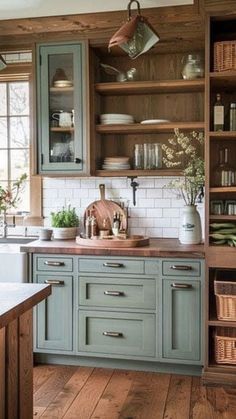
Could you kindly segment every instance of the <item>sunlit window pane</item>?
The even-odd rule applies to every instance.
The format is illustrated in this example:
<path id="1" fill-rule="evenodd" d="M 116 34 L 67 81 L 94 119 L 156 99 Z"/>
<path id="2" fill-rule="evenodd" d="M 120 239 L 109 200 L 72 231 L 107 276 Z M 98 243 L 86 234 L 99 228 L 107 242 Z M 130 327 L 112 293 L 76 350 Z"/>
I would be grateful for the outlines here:
<path id="1" fill-rule="evenodd" d="M 16 207 L 15 209 L 19 211 L 30 211 L 29 204 L 30 201 L 29 196 L 30 190 L 30 186 L 28 181 L 26 181 L 23 186 L 23 188 L 20 192 L 17 201 Z M 13 185 L 13 181 L 10 186 L 12 189 Z"/>
<path id="2" fill-rule="evenodd" d="M 0 181 L 4 180 L 5 182 L 8 178 L 8 155 L 7 150 L 0 150 Z"/>
<path id="3" fill-rule="evenodd" d="M 30 118 L 22 116 L 24 117 L 11 117 L 10 120 L 10 147 L 13 148 L 25 148 L 29 147 L 29 119 Z"/>
<path id="4" fill-rule="evenodd" d="M 7 121 L 6 117 L 0 117 L 0 148 L 7 148 Z"/>
<path id="5" fill-rule="evenodd" d="M 4 116 L 7 114 L 7 110 L 6 93 L 6 83 L 0 83 L 0 116 Z"/>
<path id="6" fill-rule="evenodd" d="M 28 176 L 29 174 L 29 150 L 22 150 L 18 149 L 20 150 L 11 150 L 10 154 L 11 164 L 11 180 L 15 180 L 19 178 L 23 173 L 27 173 Z"/>
<path id="7" fill-rule="evenodd" d="M 28 115 L 29 113 L 29 89 L 28 82 L 16 82 L 14 83 L 10 83 L 9 86 L 9 90 L 10 104 L 9 102 L 10 115 Z"/>

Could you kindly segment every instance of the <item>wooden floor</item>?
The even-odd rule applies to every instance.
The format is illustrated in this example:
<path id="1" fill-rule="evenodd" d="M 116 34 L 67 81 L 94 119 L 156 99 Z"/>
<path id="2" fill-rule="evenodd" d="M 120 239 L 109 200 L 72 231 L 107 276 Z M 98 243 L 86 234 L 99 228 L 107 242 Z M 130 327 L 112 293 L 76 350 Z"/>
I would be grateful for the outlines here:
<path id="1" fill-rule="evenodd" d="M 46 365 L 39 365 L 34 368 L 34 418 L 39 418 L 57 419 L 61 418 L 70 419 L 180 419 L 236 419 L 236 388 L 228 387 L 208 387 L 202 386 L 198 377 L 153 373 L 83 367 Z"/>

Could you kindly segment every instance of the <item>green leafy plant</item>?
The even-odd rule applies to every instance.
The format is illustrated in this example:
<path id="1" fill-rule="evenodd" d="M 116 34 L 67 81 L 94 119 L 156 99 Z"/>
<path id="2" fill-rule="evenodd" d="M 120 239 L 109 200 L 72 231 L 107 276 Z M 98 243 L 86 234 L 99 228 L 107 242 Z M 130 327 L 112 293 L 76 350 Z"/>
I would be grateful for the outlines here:
<path id="1" fill-rule="evenodd" d="M 205 178 L 203 152 L 204 137 L 202 132 L 198 133 L 194 131 L 188 134 L 182 133 L 177 129 L 174 129 L 174 137 L 168 140 L 168 144 L 162 144 L 163 154 L 163 161 L 168 168 L 181 167 L 183 168 L 183 175 L 181 178 L 172 180 L 166 187 L 173 189 L 182 197 L 186 205 L 195 205 L 200 191 L 204 184 Z"/>
<path id="2" fill-rule="evenodd" d="M 75 208 L 71 208 L 69 205 L 67 209 L 63 207 L 61 211 L 55 212 L 51 212 L 52 226 L 52 227 L 59 228 L 77 227 L 79 224 L 79 218 L 75 211 Z"/>
<path id="3" fill-rule="evenodd" d="M 25 186 L 25 182 L 27 178 L 27 174 L 25 173 L 24 173 L 12 184 L 12 188 L 10 190 L 8 187 L 4 189 L 0 184 L 0 212 L 6 213 L 10 208 L 16 208 L 18 203 L 20 202 L 20 192 L 22 192 Z"/>

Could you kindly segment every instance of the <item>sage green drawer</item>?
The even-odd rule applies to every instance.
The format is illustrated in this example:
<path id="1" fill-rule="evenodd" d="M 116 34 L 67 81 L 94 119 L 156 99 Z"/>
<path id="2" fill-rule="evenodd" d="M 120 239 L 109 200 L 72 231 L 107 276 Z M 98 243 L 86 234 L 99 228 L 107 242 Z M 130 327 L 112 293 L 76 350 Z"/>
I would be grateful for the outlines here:
<path id="1" fill-rule="evenodd" d="M 47 272 L 51 271 L 68 272 L 72 272 L 73 270 L 73 258 L 65 257 L 50 256 L 48 257 L 42 256 L 37 256 L 36 258 L 36 262 L 35 266 L 37 271 L 47 271 Z"/>
<path id="2" fill-rule="evenodd" d="M 155 328 L 156 322 L 154 314 L 119 313 L 98 312 L 79 310 L 79 341 L 78 350 L 83 351 L 96 353 L 121 355 L 142 356 L 152 357 L 155 356 Z"/>
<path id="3" fill-rule="evenodd" d="M 114 278 L 80 277 L 78 290 L 79 296 L 79 304 L 84 306 L 113 307 L 125 308 L 155 309 L 156 305 L 156 282 L 154 279 L 130 278 Z"/>
<path id="4" fill-rule="evenodd" d="M 130 260 L 119 258 L 109 259 L 111 258 L 104 258 L 100 259 L 96 258 L 89 259 L 79 259 L 79 272 L 111 273 L 118 274 L 124 273 L 137 274 L 144 274 L 144 260 Z"/>
<path id="5" fill-rule="evenodd" d="M 165 276 L 172 276 L 191 277 L 195 276 L 197 277 L 201 276 L 201 264 L 199 261 L 183 260 L 169 260 L 165 261 L 162 261 L 162 275 Z"/>

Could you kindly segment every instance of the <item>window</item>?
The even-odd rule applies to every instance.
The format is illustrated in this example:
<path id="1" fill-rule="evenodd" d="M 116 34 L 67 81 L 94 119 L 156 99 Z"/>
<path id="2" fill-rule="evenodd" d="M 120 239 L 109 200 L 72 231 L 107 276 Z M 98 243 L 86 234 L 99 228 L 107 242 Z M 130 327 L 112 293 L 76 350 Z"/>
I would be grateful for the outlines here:
<path id="1" fill-rule="evenodd" d="M 30 212 L 29 184 L 30 168 L 30 126 L 29 103 L 29 81 L 8 81 L 4 82 L 0 81 L 0 167 L 0 182 L 3 187 L 11 188 L 13 182 L 20 177 L 23 173 L 27 173 L 27 181 L 18 206 L 17 211 Z"/>
<path id="2" fill-rule="evenodd" d="M 31 175 L 35 170 L 34 152 L 33 148 L 34 140 L 34 127 L 33 116 L 35 115 L 34 108 L 34 92 L 32 74 L 32 49 L 22 50 L 16 51 L 0 51 L 7 65 L 5 68 L 0 71 L 0 184 L 4 187 L 11 187 L 12 183 L 23 173 L 27 173 L 28 176 L 24 192 L 21 196 L 21 201 L 17 209 L 19 213 L 26 211 L 30 213 L 27 217 L 23 217 L 19 214 L 16 218 L 16 224 L 20 225 L 24 222 L 25 225 L 42 225 L 43 221 L 42 216 L 42 190 L 41 177 Z"/>

